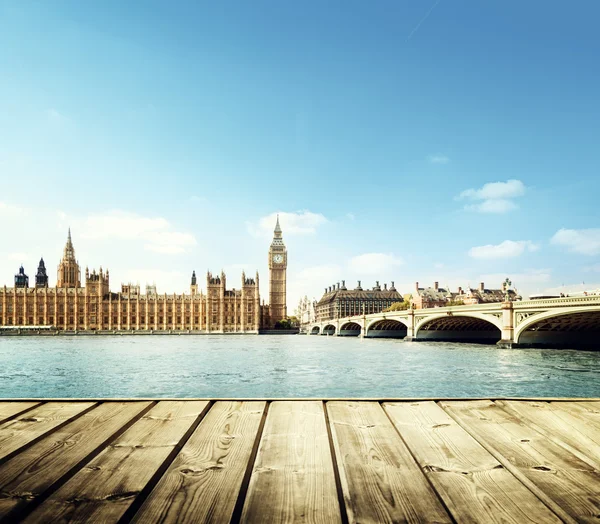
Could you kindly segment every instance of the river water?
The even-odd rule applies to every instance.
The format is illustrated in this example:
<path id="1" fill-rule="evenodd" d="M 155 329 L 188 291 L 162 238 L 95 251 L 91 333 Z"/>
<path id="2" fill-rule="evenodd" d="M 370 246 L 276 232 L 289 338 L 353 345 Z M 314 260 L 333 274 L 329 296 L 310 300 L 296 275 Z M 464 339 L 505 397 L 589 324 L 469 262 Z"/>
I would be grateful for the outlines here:
<path id="1" fill-rule="evenodd" d="M 479 397 L 492 396 L 543 397 L 547 396 L 600 397 L 600 352 L 568 350 L 499 349 L 495 346 L 440 342 L 405 342 L 401 340 L 313 336 L 151 336 L 0 337 L 0 398 L 72 397 L 359 397 L 395 398 L 408 397 Z"/>

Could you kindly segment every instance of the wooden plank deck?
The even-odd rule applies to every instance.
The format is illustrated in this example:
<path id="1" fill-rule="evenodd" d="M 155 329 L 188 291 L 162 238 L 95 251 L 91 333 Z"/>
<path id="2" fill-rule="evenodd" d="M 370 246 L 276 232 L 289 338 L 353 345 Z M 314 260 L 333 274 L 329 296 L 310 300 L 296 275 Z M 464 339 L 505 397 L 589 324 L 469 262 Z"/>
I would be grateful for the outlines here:
<path id="1" fill-rule="evenodd" d="M 487 522 L 520 523 L 600 522 L 600 399 L 477 399 L 473 400 L 445 399 L 326 399 L 271 400 L 253 399 L 110 399 L 58 400 L 26 399 L 0 401 L 0 522 L 162 522 L 199 522 L 414 523 Z"/>

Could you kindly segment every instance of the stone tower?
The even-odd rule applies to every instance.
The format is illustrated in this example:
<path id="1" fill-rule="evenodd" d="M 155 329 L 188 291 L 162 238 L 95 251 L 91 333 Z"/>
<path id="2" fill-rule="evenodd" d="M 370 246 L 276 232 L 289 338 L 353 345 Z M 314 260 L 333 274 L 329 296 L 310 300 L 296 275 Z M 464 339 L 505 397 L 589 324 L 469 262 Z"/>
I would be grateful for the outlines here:
<path id="1" fill-rule="evenodd" d="M 64 254 L 58 268 L 57 285 L 58 288 L 77 288 L 81 287 L 80 278 L 80 270 L 79 265 L 75 257 L 75 253 L 71 238 L 71 233 L 69 228 L 67 241 L 64 250 Z"/>
<path id="2" fill-rule="evenodd" d="M 25 273 L 24 267 L 21 264 L 18 274 L 16 274 L 14 280 L 15 284 L 15 288 L 28 288 L 29 286 L 29 278 Z"/>
<path id="3" fill-rule="evenodd" d="M 282 231 L 279 222 L 279 218 L 277 215 L 277 221 L 274 232 L 274 236 L 269 251 L 269 264 L 270 282 L 269 301 L 270 327 L 274 327 L 275 323 L 280 320 L 287 318 L 286 289 L 287 250 L 282 239 Z"/>
<path id="4" fill-rule="evenodd" d="M 197 295 L 198 291 L 197 279 L 196 274 L 194 269 L 191 279 L 190 292 L 192 296 Z"/>
<path id="5" fill-rule="evenodd" d="M 48 288 L 48 277 L 46 271 L 45 264 L 43 258 L 41 258 L 39 264 L 37 272 L 35 279 L 35 288 Z"/>

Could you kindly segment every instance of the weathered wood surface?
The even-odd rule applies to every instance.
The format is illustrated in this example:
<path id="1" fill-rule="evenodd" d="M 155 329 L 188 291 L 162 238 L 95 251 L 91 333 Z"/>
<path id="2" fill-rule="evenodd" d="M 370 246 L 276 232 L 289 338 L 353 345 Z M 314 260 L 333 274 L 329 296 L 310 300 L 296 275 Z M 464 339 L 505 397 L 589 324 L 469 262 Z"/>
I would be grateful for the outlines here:
<path id="1" fill-rule="evenodd" d="M 14 419 L 4 423 L 0 427 L 0 459 L 4 458 L 20 448 L 25 446 L 46 433 L 58 427 L 72 418 L 82 413 L 87 409 L 91 408 L 96 404 L 92 402 L 72 403 L 58 403 L 52 402 L 40 406 Z"/>
<path id="2" fill-rule="evenodd" d="M 335 476 L 322 401 L 280 401 L 270 405 L 255 465 L 252 474 L 242 515 L 242 522 L 285 523 L 297 522 L 326 523 L 337 523 L 342 521 L 336 488 Z"/>
<path id="3" fill-rule="evenodd" d="M 461 425 L 487 447 L 503 465 L 522 481 L 529 482 L 549 499 L 547 503 L 553 503 L 560 508 L 575 522 L 597 522 L 600 511 L 600 471 L 569 452 L 565 448 L 534 429 L 523 420 L 490 401 L 460 402 L 460 401 L 440 403 Z"/>
<path id="4" fill-rule="evenodd" d="M 13 418 L 17 415 L 31 408 L 40 404 L 39 402 L 0 402 L 0 424 L 11 418 Z"/>
<path id="5" fill-rule="evenodd" d="M 38 496 L 101 445 L 105 444 L 110 437 L 127 425 L 129 421 L 151 403 L 147 402 L 133 402 L 119 403 L 107 402 L 86 413 L 72 422 L 49 435 L 8 461 L 0 470 L 0 519 L 10 511 L 14 511 L 17 506 L 23 506 Z"/>
<path id="6" fill-rule="evenodd" d="M 560 522 L 558 518 L 474 439 L 433 402 L 413 403 L 385 403 L 384 407 L 421 467 L 458 522 L 501 522 L 505 523 Z"/>
<path id="7" fill-rule="evenodd" d="M 372 523 L 387 522 L 452 522 L 435 493 L 430 488 L 429 483 L 380 405 L 373 402 L 327 402 L 327 409 L 348 518 L 350 522 Z"/>
<path id="8" fill-rule="evenodd" d="M 559 407 L 551 403 L 547 403 L 516 401 L 496 401 L 497 405 L 519 417 L 522 421 L 541 433 L 547 438 L 566 448 L 570 452 L 591 465 L 600 472 L 600 429 L 583 417 L 573 414 L 571 410 Z"/>
<path id="9" fill-rule="evenodd" d="M 234 402 L 228 401 L 216 403 L 183 448 L 161 480 L 135 516 L 134 522 L 160 522 L 164 523 L 179 522 L 230 522 L 266 406 L 266 402 Z"/>
<path id="10" fill-rule="evenodd" d="M 195 421 L 205 410 L 208 404 L 205 400 L 198 402 L 160 402 L 94 459 L 85 466 L 32 513 L 27 521 L 34 522 L 117 522 L 125 512 Z"/>
<path id="11" fill-rule="evenodd" d="M 36 401 L 27 398 L 22 402 L 0 400 L 0 522 L 248 522 L 365 523 L 388 522 L 493 522 L 512 523 L 597 522 L 600 511 L 600 405 L 597 400 L 407 400 L 373 401 L 349 400 L 206 400 Z"/>

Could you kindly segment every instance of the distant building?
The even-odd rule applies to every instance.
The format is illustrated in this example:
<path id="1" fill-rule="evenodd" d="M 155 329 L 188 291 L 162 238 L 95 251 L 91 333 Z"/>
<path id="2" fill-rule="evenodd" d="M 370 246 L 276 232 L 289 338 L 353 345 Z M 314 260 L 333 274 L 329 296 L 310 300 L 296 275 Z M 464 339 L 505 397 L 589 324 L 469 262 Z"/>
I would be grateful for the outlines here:
<path id="1" fill-rule="evenodd" d="M 504 302 L 506 299 L 507 292 L 511 301 L 522 299 L 514 290 L 492 289 L 486 288 L 482 281 L 477 289 L 468 287 L 464 289 L 460 286 L 457 292 L 452 292 L 448 289 L 439 287 L 439 283 L 435 281 L 433 286 L 425 288 L 419 287 L 419 283 L 417 282 L 411 298 L 411 304 L 413 308 L 418 309 L 440 307 L 444 307 L 450 304 L 457 305 L 461 303 L 465 305 L 470 305 L 484 303 Z"/>
<path id="2" fill-rule="evenodd" d="M 469 288 L 463 290 L 460 286 L 456 298 L 457 300 L 461 300 L 466 305 L 471 305 L 485 303 L 505 302 L 507 293 L 508 294 L 510 301 L 519 300 L 521 299 L 514 290 L 510 289 L 506 291 L 502 289 L 491 289 L 485 288 L 484 282 L 481 282 L 477 289 Z"/>
<path id="3" fill-rule="evenodd" d="M 119 293 L 110 292 L 109 270 L 90 271 L 86 267 L 84 286 L 81 285 L 81 270 L 75 255 L 70 229 L 62 258 L 58 266 L 56 288 L 49 287 L 44 261 L 40 259 L 35 288 L 29 288 L 29 279 L 22 265 L 15 276 L 13 288 L 0 287 L 0 326 L 52 326 L 58 330 L 71 331 L 87 330 L 92 331 L 114 330 L 193 331 L 212 333 L 257 333 L 261 327 L 271 327 L 278 321 L 287 317 L 286 288 L 287 250 L 283 242 L 281 230 L 278 219 L 269 253 L 270 285 L 270 305 L 260 305 L 258 272 L 252 279 L 242 273 L 239 289 L 227 289 L 225 272 L 215 277 L 208 271 L 206 277 L 206 294 L 198 288 L 196 272 L 191 273 L 190 294 L 158 294 L 155 285 L 147 285 L 145 295 L 137 284 L 123 284 Z"/>
<path id="4" fill-rule="evenodd" d="M 452 300 L 452 293 L 448 290 L 444 288 L 440 288 L 438 282 L 434 282 L 433 287 L 421 288 L 416 281 L 414 290 L 412 294 L 411 301 L 412 307 L 416 309 L 422 309 L 436 307 L 445 307 L 449 301 Z"/>
<path id="5" fill-rule="evenodd" d="M 337 318 L 380 312 L 397 302 L 402 302 L 403 298 L 394 286 L 394 281 L 391 282 L 391 286 L 389 290 L 386 283 L 382 289 L 378 280 L 372 290 L 363 290 L 360 280 L 357 286 L 354 290 L 348 290 L 345 285 L 345 281 L 324 289 L 325 293 L 316 305 L 315 309 L 316 315 L 316 322 L 320 322 Z"/>
<path id="6" fill-rule="evenodd" d="M 296 311 L 296 315 L 298 319 L 300 326 L 301 331 L 308 329 L 308 327 L 316 321 L 316 312 L 315 307 L 317 303 L 315 300 L 311 300 L 305 295 L 300 301 Z"/>

